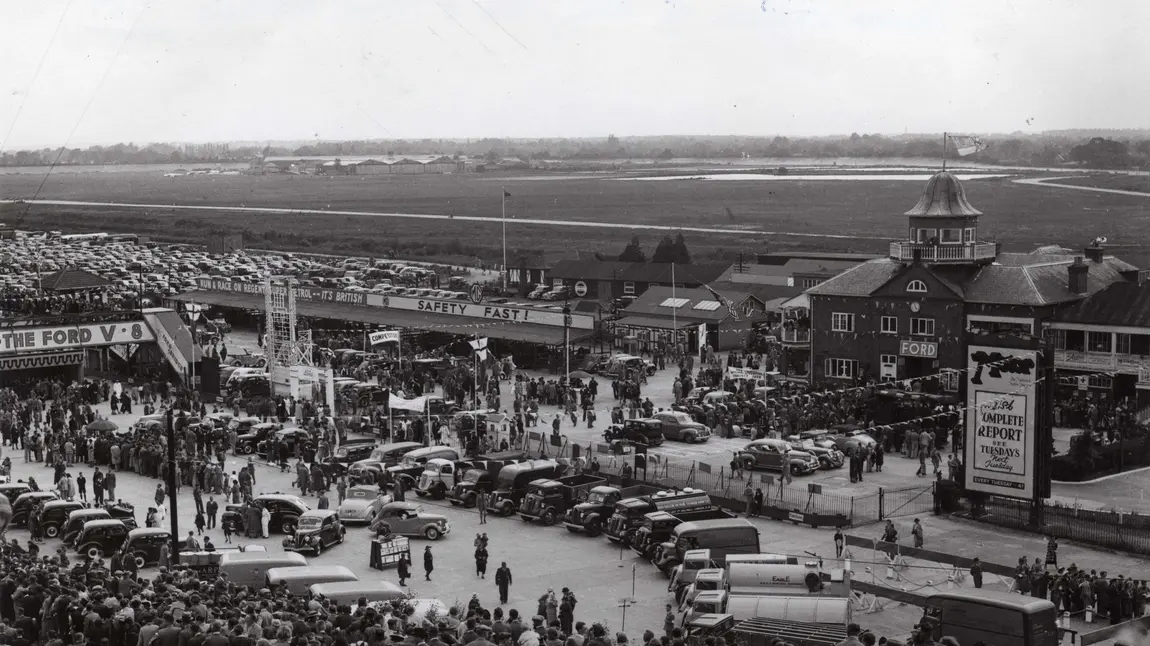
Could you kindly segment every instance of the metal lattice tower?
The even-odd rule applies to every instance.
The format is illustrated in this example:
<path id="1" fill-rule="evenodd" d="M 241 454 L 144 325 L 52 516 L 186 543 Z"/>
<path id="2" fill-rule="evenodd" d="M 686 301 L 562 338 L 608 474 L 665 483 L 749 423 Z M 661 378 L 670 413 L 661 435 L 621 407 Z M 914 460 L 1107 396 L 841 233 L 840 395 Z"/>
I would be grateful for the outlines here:
<path id="1" fill-rule="evenodd" d="M 275 394 L 289 394 L 290 386 L 291 368 L 298 364 L 296 360 L 298 353 L 294 280 L 289 278 L 277 278 L 267 277 L 264 286 L 267 329 L 265 347 L 272 389 Z"/>

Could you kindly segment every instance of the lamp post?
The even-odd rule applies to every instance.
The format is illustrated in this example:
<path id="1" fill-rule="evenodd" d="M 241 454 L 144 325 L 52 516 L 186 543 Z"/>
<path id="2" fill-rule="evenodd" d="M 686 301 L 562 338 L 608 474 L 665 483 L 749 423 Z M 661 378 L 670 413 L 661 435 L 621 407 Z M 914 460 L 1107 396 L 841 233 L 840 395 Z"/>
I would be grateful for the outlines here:
<path id="1" fill-rule="evenodd" d="M 564 340 L 565 362 L 565 376 L 570 374 L 570 336 L 571 312 L 569 304 L 566 301 L 563 309 L 564 321 Z"/>
<path id="2" fill-rule="evenodd" d="M 179 530 L 177 497 L 176 493 L 177 489 L 176 483 L 178 465 L 176 457 L 176 439 L 174 425 L 173 409 L 169 408 L 165 415 L 165 420 L 167 440 L 167 454 L 168 466 L 166 482 L 169 503 L 171 542 L 171 550 L 170 563 L 179 564 L 180 539 Z"/>

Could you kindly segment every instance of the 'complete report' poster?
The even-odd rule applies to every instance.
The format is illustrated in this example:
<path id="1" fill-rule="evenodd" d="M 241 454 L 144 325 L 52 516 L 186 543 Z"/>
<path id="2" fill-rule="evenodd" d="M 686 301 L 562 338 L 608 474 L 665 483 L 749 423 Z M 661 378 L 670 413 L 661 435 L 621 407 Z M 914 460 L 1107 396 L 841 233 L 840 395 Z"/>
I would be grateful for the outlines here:
<path id="1" fill-rule="evenodd" d="M 969 346 L 967 385 L 967 432 L 965 455 L 968 489 L 992 494 L 1029 499 L 1033 497 L 1035 484 L 1035 428 L 1037 357 L 1036 351 L 980 346 Z"/>

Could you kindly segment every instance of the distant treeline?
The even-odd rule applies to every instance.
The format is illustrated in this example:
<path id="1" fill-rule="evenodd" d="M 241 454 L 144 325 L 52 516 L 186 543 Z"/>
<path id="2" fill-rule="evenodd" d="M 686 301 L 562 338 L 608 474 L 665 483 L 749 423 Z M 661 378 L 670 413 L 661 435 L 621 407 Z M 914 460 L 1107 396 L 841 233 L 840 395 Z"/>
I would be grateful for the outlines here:
<path id="1" fill-rule="evenodd" d="M 487 139 L 465 140 L 424 139 L 321 142 L 303 145 L 151 144 L 140 147 L 131 143 L 86 148 L 25 150 L 0 155 L 0 166 L 132 164 L 178 164 L 244 162 L 263 156 L 335 156 L 439 154 L 491 163 L 517 159 L 534 164 L 545 161 L 596 162 L 639 160 L 778 158 L 939 158 L 943 152 L 942 134 L 890 136 L 852 133 L 848 136 L 809 137 L 677 136 L 630 137 L 609 136 L 601 139 Z M 988 148 L 964 159 L 982 163 L 1038 166 L 1079 165 L 1090 168 L 1121 169 L 1150 166 L 1150 132 L 1140 130 L 1118 131 L 1090 131 L 1084 130 L 1025 135 L 995 135 L 982 137 Z"/>

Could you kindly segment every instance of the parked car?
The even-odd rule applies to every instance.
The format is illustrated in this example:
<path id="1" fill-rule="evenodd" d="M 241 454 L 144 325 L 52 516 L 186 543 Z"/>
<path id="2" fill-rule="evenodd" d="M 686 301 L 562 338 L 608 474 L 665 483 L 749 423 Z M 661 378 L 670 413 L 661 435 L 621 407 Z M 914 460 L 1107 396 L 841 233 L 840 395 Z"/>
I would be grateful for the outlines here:
<path id="1" fill-rule="evenodd" d="M 247 432 L 237 434 L 234 453 L 239 454 L 250 455 L 256 453 L 271 434 L 281 430 L 283 425 L 275 423 L 268 423 L 262 422 L 257 419 L 257 423 L 253 424 L 249 426 Z M 232 424 L 236 424 L 237 420 L 233 420 Z M 239 420 L 242 425 L 245 420 Z"/>
<path id="2" fill-rule="evenodd" d="M 659 421 L 652 419 L 628 419 L 621 425 L 611 425 L 604 432 L 604 439 L 610 442 L 620 441 L 649 446 L 658 446 L 664 443 L 664 437 L 662 431 L 662 425 Z"/>
<path id="3" fill-rule="evenodd" d="M 72 544 L 87 522 L 97 520 L 114 518 L 123 521 L 131 530 L 137 526 L 134 514 L 134 509 L 130 505 L 118 506 L 114 504 L 109 504 L 102 507 L 78 509 L 70 513 L 65 524 L 61 535 L 65 544 Z"/>
<path id="4" fill-rule="evenodd" d="M 118 519 L 107 518 L 87 521 L 78 533 L 74 544 L 76 553 L 94 560 L 103 558 L 114 553 L 122 548 L 128 536 L 130 529 L 124 522 Z"/>
<path id="5" fill-rule="evenodd" d="M 400 462 L 405 454 L 424 447 L 421 443 L 413 442 L 398 442 L 386 444 L 376 447 L 368 458 L 353 462 L 348 468 L 349 480 L 354 483 L 367 483 L 374 484 L 378 481 L 379 475 L 383 470 Z"/>
<path id="6" fill-rule="evenodd" d="M 839 450 L 844 453 L 848 453 L 854 448 L 860 446 L 868 446 L 873 448 L 878 442 L 863 429 L 854 425 L 846 424 L 836 426 L 829 431 L 835 442 Z"/>
<path id="7" fill-rule="evenodd" d="M 786 441 L 778 439 L 759 439 L 750 443 L 735 454 L 735 459 L 739 460 L 745 469 L 751 470 L 758 469 L 781 471 L 788 467 L 793 475 L 803 475 L 815 472 L 820 468 L 818 459 L 812 454 L 796 450 Z"/>
<path id="8" fill-rule="evenodd" d="M 334 545 L 343 543 L 346 531 L 335 510 L 329 509 L 307 510 L 298 517 L 294 535 L 283 538 L 284 551 L 309 552 L 317 556 L 321 555 L 326 548 Z"/>
<path id="9" fill-rule="evenodd" d="M 343 502 L 338 507 L 338 518 L 345 523 L 371 523 L 385 505 L 393 501 L 393 496 L 385 492 L 375 485 L 353 485 L 347 489 Z"/>
<path id="10" fill-rule="evenodd" d="M 266 456 L 274 438 L 279 444 L 286 445 L 288 455 L 293 456 L 297 454 L 297 448 L 300 455 L 312 455 L 317 450 L 318 442 L 316 437 L 305 428 L 297 428 L 278 429 L 273 433 L 269 433 L 259 445 L 258 454 L 262 456 Z M 272 459 L 278 459 L 278 456 L 272 456 Z"/>
<path id="11" fill-rule="evenodd" d="M 658 421 L 662 424 L 661 432 L 666 439 L 681 441 L 688 443 L 706 442 L 712 436 L 712 431 L 703 424 L 695 421 L 686 413 L 679 411 L 658 411 L 651 418 Z"/>
<path id="12" fill-rule="evenodd" d="M 254 354 L 245 349 L 244 354 L 229 354 L 227 361 L 230 365 L 238 367 L 267 367 L 267 360 L 265 356 L 261 354 Z"/>
<path id="13" fill-rule="evenodd" d="M 51 500 L 45 502 L 39 520 L 40 527 L 44 536 L 51 539 L 59 537 L 70 513 L 76 510 L 84 508 L 84 503 L 77 501 Z"/>
<path id="14" fill-rule="evenodd" d="M 167 529 L 159 528 L 137 528 L 129 531 L 121 549 L 122 553 L 127 557 L 133 558 L 138 568 L 142 568 L 152 565 L 158 564 L 161 550 L 165 544 L 170 544 L 171 534 Z"/>
<path id="15" fill-rule="evenodd" d="M 819 459 L 821 469 L 830 470 L 841 468 L 845 462 L 845 454 L 839 450 L 835 440 L 827 431 L 814 430 L 801 432 L 797 435 L 792 435 L 786 439 L 796 448 L 814 455 Z"/>
<path id="16" fill-rule="evenodd" d="M 310 506 L 299 497 L 291 494 L 275 493 L 271 494 L 262 494 L 254 498 L 252 504 L 261 509 L 267 508 L 271 516 L 269 524 L 271 531 L 278 531 L 285 534 L 293 534 L 296 528 L 300 516 L 310 510 Z M 243 510 L 243 505 L 227 505 L 220 519 L 221 524 L 230 525 L 232 533 L 240 534 L 246 532 L 245 517 Z"/>
<path id="17" fill-rule="evenodd" d="M 450 532 L 450 525 L 446 517 L 438 514 L 426 513 L 420 504 L 408 502 L 392 502 L 383 506 L 377 516 L 377 522 L 383 521 L 387 523 L 393 534 L 404 536 L 421 536 L 433 541 L 438 539 Z"/>
<path id="18" fill-rule="evenodd" d="M 41 502 L 45 502 L 59 499 L 58 495 L 54 492 L 46 491 L 27 491 L 17 496 L 12 504 L 13 514 L 11 522 L 14 527 L 23 527 L 27 525 L 28 517 L 32 509 Z"/>
<path id="19" fill-rule="evenodd" d="M 377 445 L 375 439 L 367 438 L 349 438 L 340 442 L 339 447 L 335 450 L 334 455 L 325 460 L 324 466 L 329 475 L 333 477 L 338 477 L 343 475 L 348 471 L 349 465 L 370 457 Z"/>

